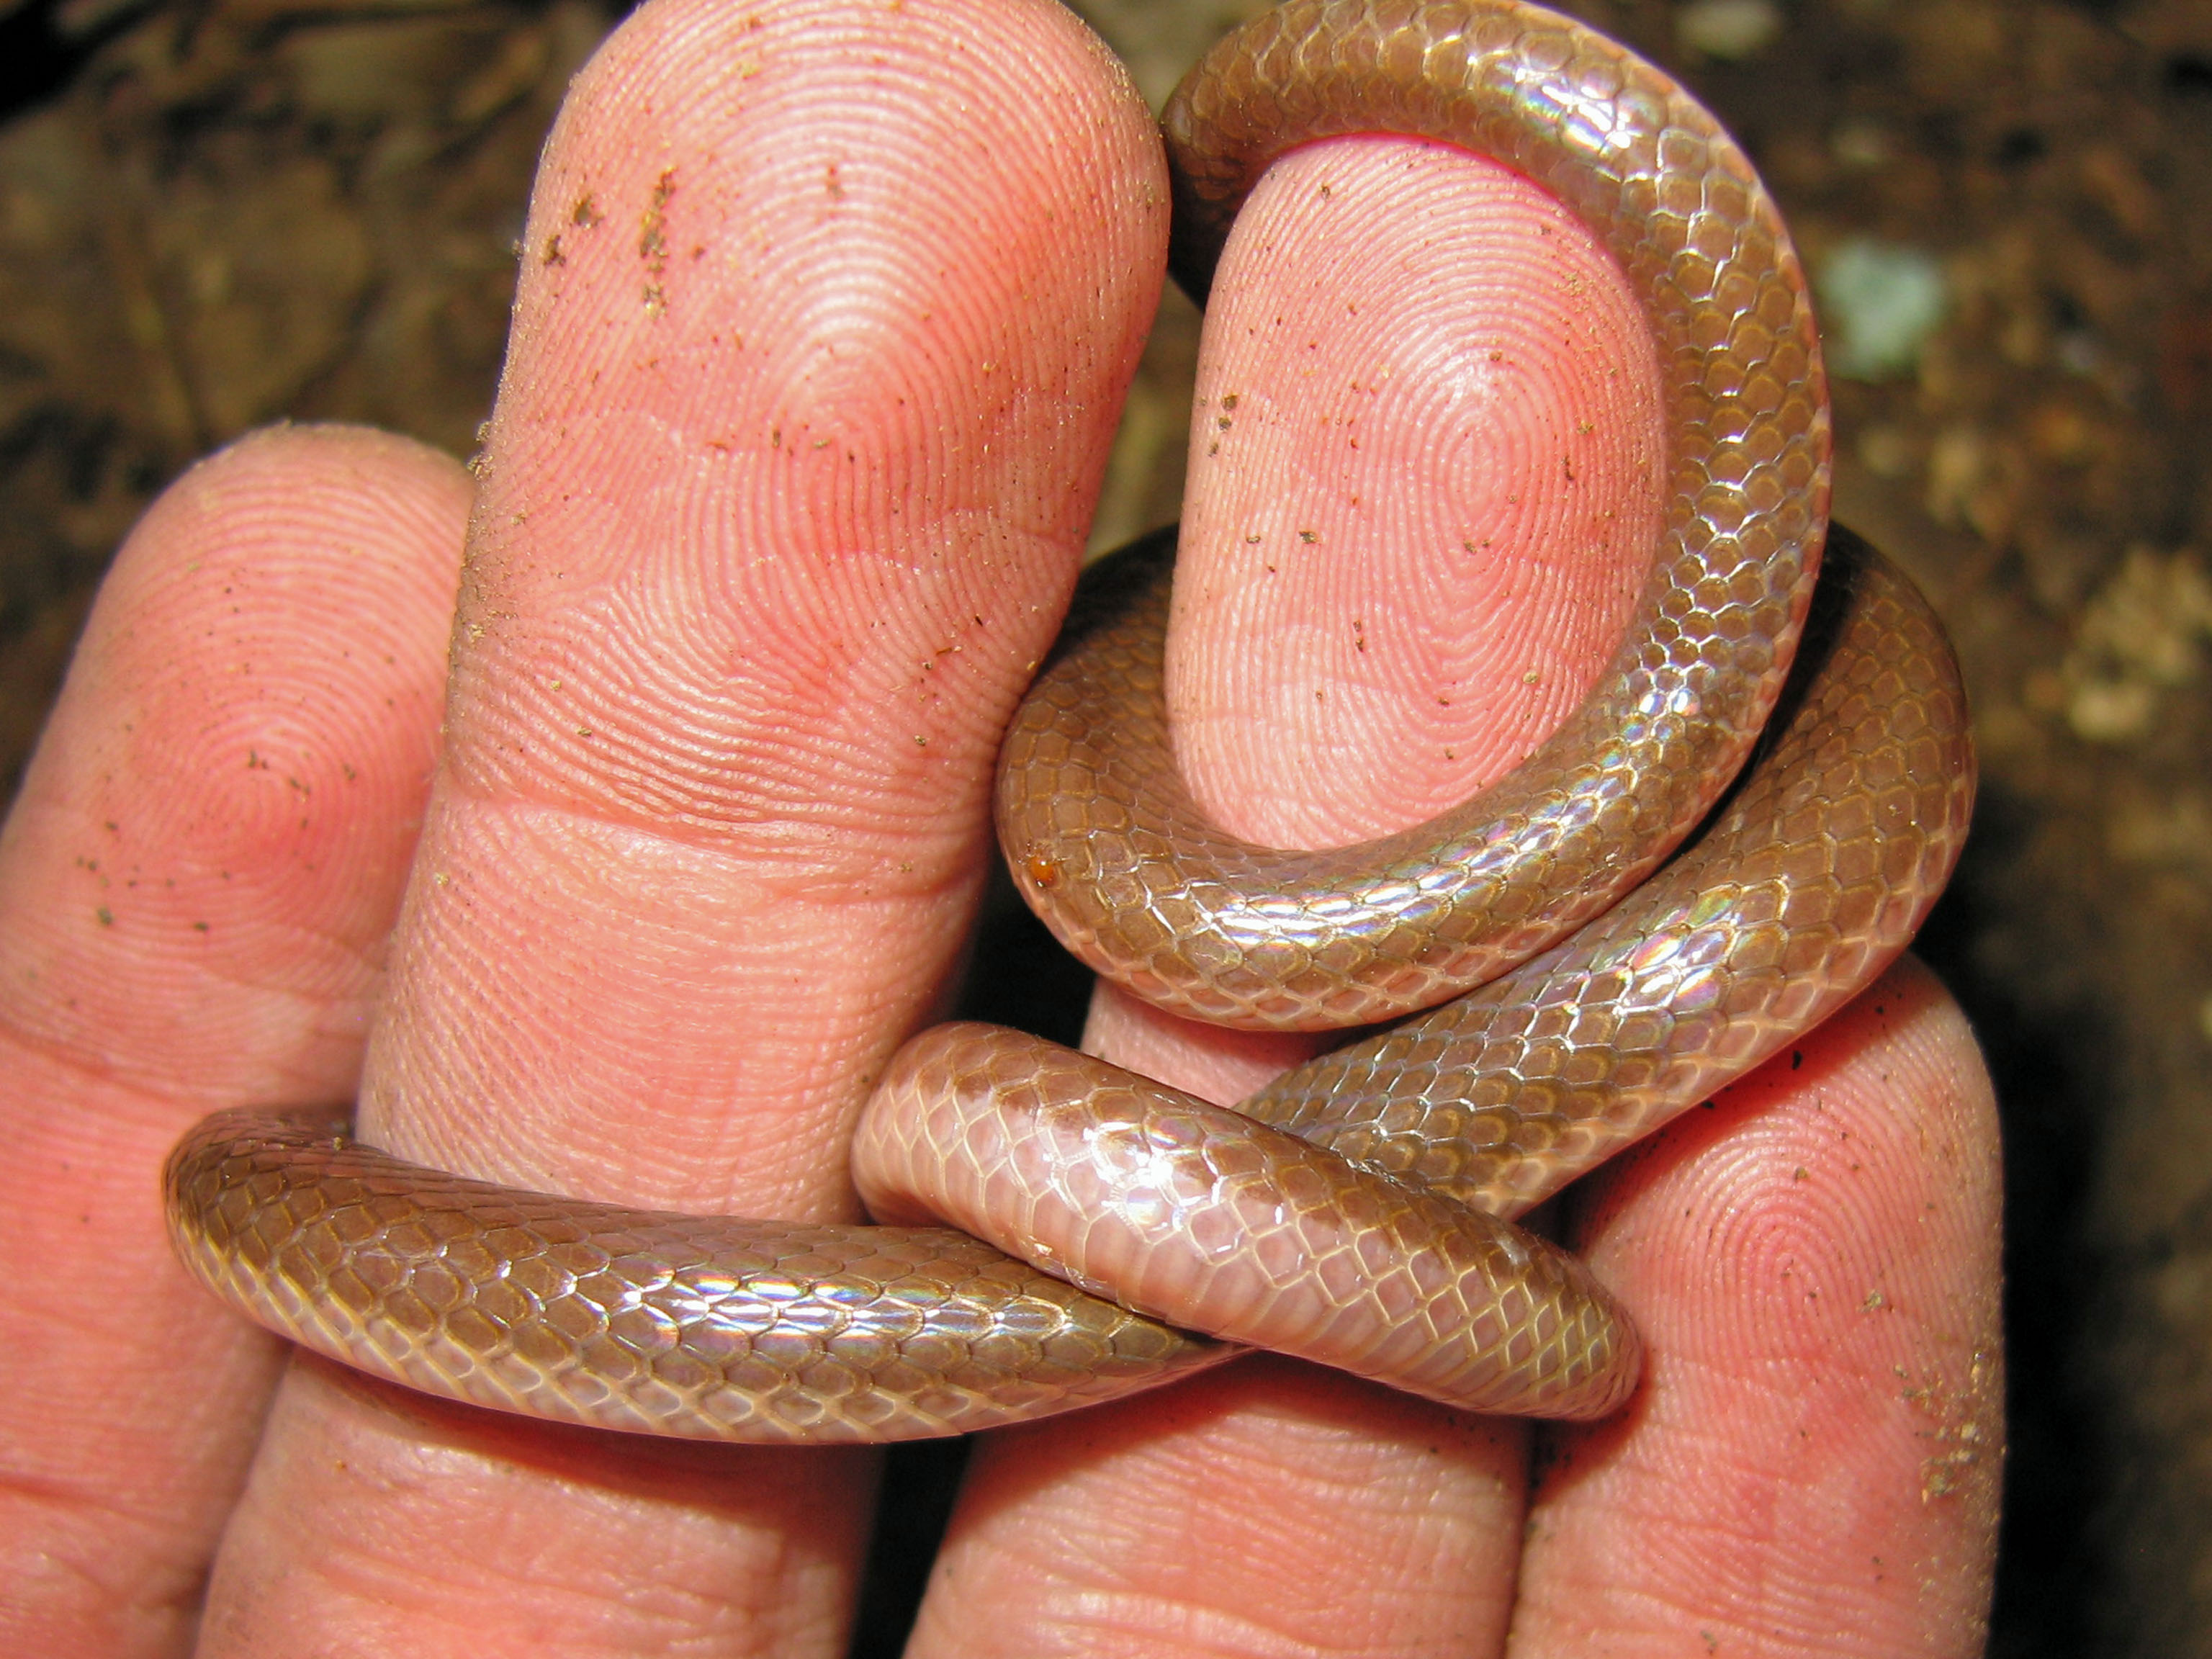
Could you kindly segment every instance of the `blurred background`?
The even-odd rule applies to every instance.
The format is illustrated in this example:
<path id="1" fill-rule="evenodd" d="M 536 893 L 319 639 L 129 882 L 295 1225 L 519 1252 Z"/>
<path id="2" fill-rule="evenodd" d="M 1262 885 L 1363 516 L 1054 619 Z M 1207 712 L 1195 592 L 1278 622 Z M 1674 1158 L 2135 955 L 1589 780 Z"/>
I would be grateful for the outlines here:
<path id="1" fill-rule="evenodd" d="M 1970 1007 L 1998 1079 L 2008 1136 L 2012 1442 L 1995 1654 L 2212 1656 L 2212 0 L 1589 0 L 1567 7 L 1674 70 L 1736 129 L 1781 197 L 1818 283 L 1838 382 L 1838 514 L 1900 557 L 1948 616 L 1974 693 L 1985 793 L 1966 862 L 1922 946 Z M 110 551 L 155 490 L 191 459 L 252 426 L 283 417 L 375 422 L 467 454 L 499 368 L 528 174 L 567 79 L 621 12 L 599 0 L 0 0 L 0 783 L 11 791 Z M 1171 295 L 1131 400 L 1093 541 L 1111 545 L 1176 515 L 1198 319 Z M 960 1452 L 925 1447 L 896 1462 L 860 1652 L 893 1654 Z M 1204 46 L 1259 0 L 1084 0 L 1155 106 Z M 1003 911 L 981 956 L 1073 999 L 1081 978 Z M 1026 1022 L 1064 1027 L 1072 1000 Z M 1018 1015 L 987 984 L 977 1005 Z"/>

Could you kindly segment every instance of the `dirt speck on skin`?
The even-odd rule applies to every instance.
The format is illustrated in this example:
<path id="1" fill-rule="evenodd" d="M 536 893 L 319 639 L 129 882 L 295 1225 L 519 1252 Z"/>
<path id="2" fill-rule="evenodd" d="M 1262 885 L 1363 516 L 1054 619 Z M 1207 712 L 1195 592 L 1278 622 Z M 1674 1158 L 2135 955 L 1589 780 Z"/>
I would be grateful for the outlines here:
<path id="1" fill-rule="evenodd" d="M 1923 945 L 1972 1012 L 1998 1077 L 2009 1135 L 2011 1435 L 1996 1655 L 2212 1655 L 2212 9 L 2197 0 L 1589 0 L 1573 9 L 1681 74 L 1735 127 L 1782 198 L 1826 307 L 1838 356 L 1838 515 L 1898 555 L 1945 611 L 1966 663 L 1984 766 L 1984 802 L 1966 865 Z M 373 421 L 466 453 L 487 411 L 503 340 L 529 172 L 566 82 L 617 14 L 598 0 L 519 0 L 437 9 L 216 0 L 210 5 L 85 7 L 69 80 L 0 126 L 0 775 L 17 776 L 106 557 L 154 492 L 196 454 L 277 417 Z M 1116 444 L 1094 541 L 1105 547 L 1174 517 L 1181 489 L 1197 313 L 1175 295 L 1155 331 Z M 910 1501 L 893 1504 L 858 1652 L 893 1652 L 959 1453 L 923 1447 L 894 1462 Z M 1154 105 L 1215 33 L 1256 4 L 1085 0 Z M 982 957 L 1019 965 L 975 993 L 975 1010 L 1060 1030 L 1081 978 L 1043 951 L 1012 904 L 994 910 Z M 1931 1502 L 1988 1461 L 1990 1372 L 1927 1389 Z M 610 208 L 582 197 L 562 234 L 589 235 Z M 640 246 L 655 289 L 664 251 Z"/>
<path id="2" fill-rule="evenodd" d="M 1922 1502 L 1984 1497 L 1989 1490 L 1984 1477 L 2003 1454 L 2001 1392 L 2004 1371 L 1999 1356 L 1979 1352 L 1972 1358 L 1964 1379 L 1933 1370 L 1915 1377 L 1900 1369 L 1901 1398 L 1927 1420 L 1923 1434 L 1932 1448 L 1922 1462 Z"/>

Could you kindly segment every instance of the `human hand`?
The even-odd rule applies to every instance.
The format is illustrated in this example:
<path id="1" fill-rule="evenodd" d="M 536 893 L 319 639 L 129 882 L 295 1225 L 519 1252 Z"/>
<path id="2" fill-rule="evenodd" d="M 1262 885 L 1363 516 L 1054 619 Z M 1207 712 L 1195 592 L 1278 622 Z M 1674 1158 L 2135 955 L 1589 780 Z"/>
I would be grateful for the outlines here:
<path id="1" fill-rule="evenodd" d="M 352 1097 L 367 1138 L 426 1163 L 621 1202 L 828 1219 L 852 1216 L 842 1143 L 872 1075 L 945 999 L 988 858 L 987 783 L 1000 726 L 1055 625 L 1158 276 L 1166 196 L 1148 120 L 1093 40 L 1043 4 L 675 3 L 641 10 L 580 80 L 539 179 L 507 374 L 480 472 L 447 684 L 450 608 L 471 485 L 448 462 L 371 433 L 283 430 L 245 441 L 173 486 L 121 555 L 0 851 L 0 1053 L 9 1139 L 0 1311 L 12 1647 L 64 1656 L 186 1646 L 208 1568 L 206 1651 L 815 1652 L 840 1647 L 867 1524 L 868 1455 L 665 1445 L 450 1408 L 281 1351 L 190 1287 L 161 1240 L 155 1172 L 180 1131 L 217 1106 Z M 1993 1118 L 1969 1039 L 1940 989 L 1906 965 L 1796 1051 L 1593 1182 L 1579 1237 L 1636 1315 L 1653 1351 L 1644 1391 L 1618 1421 L 1549 1436 L 1532 1490 L 1526 1432 L 1268 1359 L 981 1443 L 917 1632 L 916 1652 L 1486 1651 L 1614 1647 L 1970 1652 L 1987 1595 L 1997 1449 Z M 1291 842 L 1346 839 L 1422 816 L 1492 777 L 1571 703 L 1619 631 L 1656 514 L 1656 369 L 1618 281 L 1564 217 L 1494 169 L 1425 147 L 1360 141 L 1305 151 L 1262 187 L 1215 290 L 1176 641 L 1179 750 L 1200 798 L 1233 830 Z M 1185 1027 L 1105 994 L 1093 1040 L 1137 1068 L 1231 1099 L 1289 1046 Z"/>

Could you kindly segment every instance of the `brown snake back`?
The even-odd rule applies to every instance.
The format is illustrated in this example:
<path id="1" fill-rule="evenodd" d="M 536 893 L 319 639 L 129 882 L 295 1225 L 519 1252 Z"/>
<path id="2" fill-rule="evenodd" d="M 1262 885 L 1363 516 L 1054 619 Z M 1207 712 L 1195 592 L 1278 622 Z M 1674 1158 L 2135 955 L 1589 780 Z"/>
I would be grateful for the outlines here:
<path id="1" fill-rule="evenodd" d="M 1613 42 L 1539 8 L 1513 4 L 1292 0 L 1217 46 L 1179 88 L 1163 117 L 1176 165 L 1175 260 L 1188 285 L 1202 293 L 1234 210 L 1273 159 L 1310 138 L 1376 131 L 1443 140 L 1497 158 L 1548 187 L 1589 224 L 1624 270 L 1658 347 L 1671 477 L 1664 527 L 1633 621 L 1588 699 L 1522 766 L 1458 809 L 1373 843 L 1316 854 L 1259 847 L 1221 835 L 1196 811 L 1176 771 L 1158 696 L 1072 653 L 1039 682 L 1009 730 L 999 803 L 1000 835 L 1030 902 L 1076 956 L 1155 1004 L 1212 1023 L 1263 1029 L 1340 1029 L 1425 1008 L 1534 953 L 1610 905 L 1690 832 L 1740 768 L 1780 690 L 1817 568 L 1828 507 L 1829 412 L 1809 296 L 1779 215 L 1737 146 L 1686 93 Z"/>

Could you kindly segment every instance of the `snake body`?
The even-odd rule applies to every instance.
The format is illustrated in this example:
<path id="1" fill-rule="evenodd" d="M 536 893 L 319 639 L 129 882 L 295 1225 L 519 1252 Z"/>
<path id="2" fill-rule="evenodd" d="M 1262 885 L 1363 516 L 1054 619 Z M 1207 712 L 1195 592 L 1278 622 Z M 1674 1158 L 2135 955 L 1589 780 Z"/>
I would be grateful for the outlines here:
<path id="1" fill-rule="evenodd" d="M 189 1269 L 250 1317 L 344 1362 L 456 1399 L 574 1422 L 691 1437 L 804 1443 L 901 1439 L 1012 1423 L 1162 1383 L 1256 1343 L 1306 1355 L 1464 1408 L 1594 1418 L 1634 1388 L 1639 1351 L 1632 1328 L 1580 1264 L 1510 1218 L 1788 1042 L 1868 983 L 1910 939 L 1956 860 L 1974 793 L 1963 691 L 1940 624 L 1907 580 L 1849 532 L 1836 531 L 1814 599 L 1826 514 L 1827 409 L 1803 279 L 1771 204 L 1734 143 L 1665 76 L 1575 23 L 1499 0 L 1296 0 L 1218 46 L 1169 106 L 1179 272 L 1201 290 L 1234 207 L 1273 156 L 1310 137 L 1377 131 L 1443 139 L 1497 157 L 1550 186 L 1596 230 L 1640 294 L 1666 371 L 1673 498 L 1636 623 L 1587 703 L 1517 771 L 1457 811 L 1363 848 L 1285 854 L 1223 838 L 1193 811 L 1170 761 L 1159 685 L 1171 539 L 1141 545 L 1098 574 L 1006 742 L 998 806 L 1002 844 L 1031 902 L 1076 952 L 1161 1004 L 1224 1024 L 1316 1029 L 1431 1010 L 1295 1070 L 1230 1112 L 1022 1033 L 963 1024 L 925 1031 L 900 1052 L 868 1106 L 854 1155 L 864 1198 L 886 1226 L 828 1227 L 641 1212 L 514 1190 L 407 1164 L 350 1140 L 343 1123 L 245 1110 L 215 1115 L 179 1145 L 166 1174 L 172 1237 Z"/>

